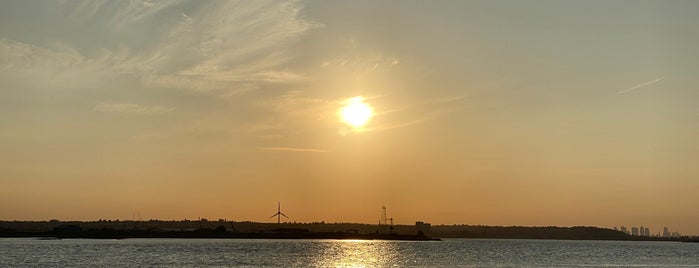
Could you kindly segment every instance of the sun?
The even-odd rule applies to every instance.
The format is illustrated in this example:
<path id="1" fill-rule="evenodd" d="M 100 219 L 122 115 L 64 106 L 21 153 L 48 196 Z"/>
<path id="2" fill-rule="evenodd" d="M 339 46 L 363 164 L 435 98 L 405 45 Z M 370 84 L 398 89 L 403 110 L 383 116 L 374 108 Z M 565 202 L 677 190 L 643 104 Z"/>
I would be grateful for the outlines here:
<path id="1" fill-rule="evenodd" d="M 367 124 L 373 115 L 373 111 L 370 106 L 363 102 L 363 97 L 359 96 L 360 97 L 354 97 L 346 101 L 347 105 L 342 108 L 340 112 L 343 121 L 355 128 L 360 128 Z"/>

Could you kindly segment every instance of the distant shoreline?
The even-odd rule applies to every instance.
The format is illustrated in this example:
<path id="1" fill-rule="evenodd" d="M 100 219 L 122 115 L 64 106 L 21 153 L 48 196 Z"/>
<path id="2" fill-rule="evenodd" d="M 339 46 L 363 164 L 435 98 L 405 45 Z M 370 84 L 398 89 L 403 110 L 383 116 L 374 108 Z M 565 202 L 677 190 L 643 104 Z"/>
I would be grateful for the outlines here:
<path id="1" fill-rule="evenodd" d="M 181 231 L 169 231 L 165 232 L 136 230 L 127 231 L 111 230 L 91 230 L 75 232 L 19 232 L 12 235 L 0 235 L 0 237 L 52 239 L 108 239 L 161 238 L 222 239 L 306 239 L 339 240 L 390 240 L 413 241 L 440 241 L 440 239 L 428 237 L 424 235 L 398 234 L 393 233 L 385 234 L 376 233 L 364 234 L 360 234 L 341 232 L 273 232 L 251 233 L 235 233 L 223 230 L 224 231 L 205 229 L 207 230 Z"/>
<path id="2" fill-rule="evenodd" d="M 545 239 L 580 240 L 652 241 L 699 242 L 699 237 L 693 236 L 669 237 L 645 236 L 634 236 L 616 230 L 594 227 L 557 227 L 553 226 L 543 227 L 462 225 L 397 225 L 393 226 L 352 223 L 279 223 L 239 222 L 221 220 L 217 221 L 202 220 L 193 221 L 188 220 L 178 221 L 163 221 L 159 220 L 137 221 L 102 220 L 98 221 L 0 221 L 0 237 L 29 237 L 66 239 L 75 238 L 113 239 L 136 238 L 210 238 L 233 239 L 347 239 L 370 240 L 405 240 L 422 241 L 437 240 L 441 238 L 479 238 L 502 239 Z"/>

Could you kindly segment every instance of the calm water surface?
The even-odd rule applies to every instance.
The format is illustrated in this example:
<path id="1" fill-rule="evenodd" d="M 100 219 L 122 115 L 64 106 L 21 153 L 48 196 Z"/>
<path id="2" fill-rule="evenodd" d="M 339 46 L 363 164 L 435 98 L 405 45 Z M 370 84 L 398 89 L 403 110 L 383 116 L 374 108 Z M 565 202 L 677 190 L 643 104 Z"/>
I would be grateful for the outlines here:
<path id="1" fill-rule="evenodd" d="M 699 267 L 699 243 L 659 242 L 529 240 L 471 239 L 452 239 L 439 242 L 383 241 L 299 240 L 182 239 L 145 239 L 99 240 L 80 239 L 48 240 L 4 238 L 0 240 L 0 266 L 5 267 L 39 266 L 44 267 L 112 267 L 116 266 L 211 267 L 394 267 L 604 267 L 623 266 L 646 267 Z"/>

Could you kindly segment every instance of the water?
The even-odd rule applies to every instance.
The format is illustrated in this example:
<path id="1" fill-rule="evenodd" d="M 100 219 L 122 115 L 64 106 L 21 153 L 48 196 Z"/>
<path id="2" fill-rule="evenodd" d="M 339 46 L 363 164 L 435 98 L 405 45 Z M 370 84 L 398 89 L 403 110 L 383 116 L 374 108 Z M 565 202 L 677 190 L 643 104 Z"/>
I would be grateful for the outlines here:
<path id="1" fill-rule="evenodd" d="M 647 267 L 699 267 L 699 243 L 659 242 L 531 240 L 461 239 L 423 242 L 399 241 L 288 240 L 200 239 L 145 239 L 99 240 L 82 239 L 48 240 L 4 238 L 0 240 L 0 267 L 23 267 L 30 266 L 53 267 L 104 267 L 127 266 L 138 267 L 151 266 L 174 267 L 327 267 L 581 267 L 605 267 L 624 266 Z"/>

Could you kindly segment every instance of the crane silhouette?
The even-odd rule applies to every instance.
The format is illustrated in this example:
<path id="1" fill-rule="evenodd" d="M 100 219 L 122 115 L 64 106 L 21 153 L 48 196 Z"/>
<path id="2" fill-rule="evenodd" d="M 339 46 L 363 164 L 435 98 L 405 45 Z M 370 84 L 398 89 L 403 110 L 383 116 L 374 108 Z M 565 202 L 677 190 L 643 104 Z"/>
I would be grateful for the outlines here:
<path id="1" fill-rule="evenodd" d="M 288 219 L 289 219 L 289 217 L 285 215 L 285 214 L 281 212 L 280 207 L 280 202 L 278 202 L 278 209 L 277 213 L 271 216 L 270 218 L 272 218 L 276 216 L 278 219 L 278 224 L 282 223 L 281 222 L 280 220 L 281 216 L 283 216 Z"/>

